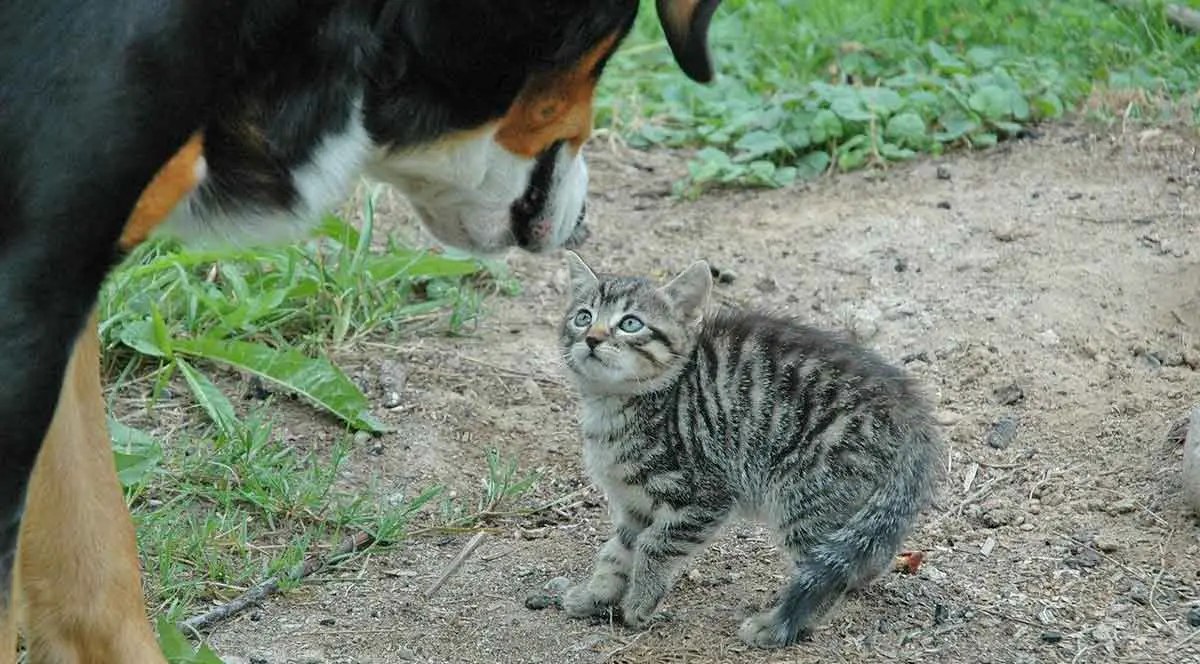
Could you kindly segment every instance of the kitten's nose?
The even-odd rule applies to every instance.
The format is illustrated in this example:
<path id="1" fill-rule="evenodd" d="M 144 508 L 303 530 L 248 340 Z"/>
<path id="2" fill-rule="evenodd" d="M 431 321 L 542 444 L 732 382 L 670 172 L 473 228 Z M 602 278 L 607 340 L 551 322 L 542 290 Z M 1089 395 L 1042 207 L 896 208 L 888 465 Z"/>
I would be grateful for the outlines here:
<path id="1" fill-rule="evenodd" d="M 590 350 L 594 350 L 603 340 L 601 337 L 588 334 L 585 339 L 585 341 Z"/>

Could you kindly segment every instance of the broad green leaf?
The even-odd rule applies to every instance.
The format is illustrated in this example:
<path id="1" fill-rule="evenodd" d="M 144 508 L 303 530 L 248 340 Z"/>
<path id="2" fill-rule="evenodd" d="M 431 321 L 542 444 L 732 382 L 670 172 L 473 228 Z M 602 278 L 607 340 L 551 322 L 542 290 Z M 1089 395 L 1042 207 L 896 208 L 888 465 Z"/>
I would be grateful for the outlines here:
<path id="1" fill-rule="evenodd" d="M 934 138 L 939 141 L 948 142 L 956 140 L 978 129 L 980 125 L 978 120 L 965 114 L 953 111 L 939 119 L 943 131 L 935 133 Z"/>
<path id="2" fill-rule="evenodd" d="M 778 133 L 759 130 L 755 130 L 744 135 L 734 144 L 734 148 L 740 151 L 739 154 L 735 155 L 733 161 L 738 162 L 750 162 L 771 154 L 787 150 L 788 146 Z"/>
<path id="3" fill-rule="evenodd" d="M 972 147 L 981 149 L 995 146 L 998 140 L 996 134 L 988 132 L 981 132 L 970 137 L 970 140 Z"/>
<path id="4" fill-rule="evenodd" d="M 123 487 L 132 487 L 141 483 L 158 465 L 162 457 L 162 449 L 156 440 L 144 431 L 128 426 L 110 416 L 107 419 L 119 479 Z"/>
<path id="5" fill-rule="evenodd" d="M 823 109 L 814 116 L 810 132 L 814 143 L 824 143 L 829 140 L 842 138 L 843 130 L 842 124 L 837 115 L 832 111 L 827 109 Z"/>
<path id="6" fill-rule="evenodd" d="M 358 246 L 360 239 L 359 231 L 336 215 L 326 214 L 323 218 L 318 228 L 318 233 L 337 242 L 344 247 L 352 248 Z"/>
<path id="7" fill-rule="evenodd" d="M 468 276 L 480 272 L 480 267 L 477 261 L 446 257 L 422 252 L 395 252 L 387 255 L 369 256 L 364 260 L 366 273 L 376 282 L 385 281 L 401 276 L 444 277 Z"/>
<path id="8" fill-rule="evenodd" d="M 1033 99 L 1032 107 L 1039 118 L 1054 119 L 1060 118 L 1063 113 L 1064 109 L 1063 103 L 1059 96 L 1051 92 L 1049 92 L 1038 96 Z"/>
<path id="9" fill-rule="evenodd" d="M 165 358 L 168 354 L 160 347 L 156 337 L 153 323 L 148 320 L 130 322 L 121 327 L 117 336 L 123 344 L 142 354 L 154 357 Z"/>
<path id="10" fill-rule="evenodd" d="M 821 175 L 828 170 L 831 162 L 831 158 L 829 154 L 822 150 L 809 152 L 795 162 L 795 166 L 798 176 L 804 179 L 811 179 Z"/>
<path id="11" fill-rule="evenodd" d="M 310 358 L 292 349 L 278 349 L 251 342 L 205 338 L 175 340 L 175 352 L 226 364 L 256 375 L 304 396 L 337 416 L 355 428 L 381 433 L 385 428 L 371 414 L 366 396 L 334 365 L 325 358 Z"/>
<path id="12" fill-rule="evenodd" d="M 914 150 L 896 145 L 888 142 L 883 142 L 878 147 L 880 155 L 889 160 L 906 160 L 915 157 L 917 153 Z"/>
<path id="13" fill-rule="evenodd" d="M 882 87 L 874 87 L 861 90 L 860 95 L 865 106 L 876 114 L 882 116 L 890 116 L 899 110 L 903 106 L 904 101 L 900 94 L 894 90 Z"/>
<path id="14" fill-rule="evenodd" d="M 857 95 L 853 96 L 847 96 L 838 97 L 831 103 L 830 108 L 838 117 L 845 121 L 854 122 L 868 122 L 873 118 L 873 114 L 866 109 L 862 101 Z"/>
<path id="15" fill-rule="evenodd" d="M 970 96 L 968 101 L 970 108 L 989 120 L 999 120 L 1011 117 L 1013 109 L 1012 96 L 1017 93 L 997 86 L 989 84 L 981 87 Z"/>
<path id="16" fill-rule="evenodd" d="M 911 112 L 903 112 L 890 118 L 885 129 L 885 136 L 901 145 L 915 147 L 919 147 L 927 142 L 927 136 L 925 122 L 918 114 Z"/>
<path id="17" fill-rule="evenodd" d="M 181 358 L 177 358 L 176 363 L 197 400 L 226 440 L 236 440 L 240 427 L 235 411 L 231 403 L 219 389 L 206 377 Z M 185 352 L 181 347 L 180 352 Z"/>

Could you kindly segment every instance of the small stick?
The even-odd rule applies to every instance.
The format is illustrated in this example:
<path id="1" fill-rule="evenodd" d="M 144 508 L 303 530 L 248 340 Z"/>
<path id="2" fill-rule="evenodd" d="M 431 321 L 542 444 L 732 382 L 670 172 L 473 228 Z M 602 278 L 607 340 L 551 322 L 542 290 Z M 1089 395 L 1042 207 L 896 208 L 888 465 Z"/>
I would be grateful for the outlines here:
<path id="1" fill-rule="evenodd" d="M 459 553 L 451 562 L 434 583 L 424 592 L 424 597 L 427 599 L 431 598 L 440 588 L 462 565 L 465 561 L 481 543 L 488 533 L 482 531 L 477 533 L 470 539 Z"/>
<path id="2" fill-rule="evenodd" d="M 278 591 L 281 580 L 279 576 L 273 576 L 252 587 L 236 598 L 203 614 L 191 617 L 177 624 L 177 628 L 185 634 L 198 635 L 201 631 L 230 618 L 265 599 Z M 336 562 L 340 558 L 355 552 L 373 543 L 375 539 L 369 534 L 360 532 L 345 539 L 339 548 L 326 557 L 311 557 L 295 567 L 288 573 L 287 578 L 293 582 L 313 574 Z"/>

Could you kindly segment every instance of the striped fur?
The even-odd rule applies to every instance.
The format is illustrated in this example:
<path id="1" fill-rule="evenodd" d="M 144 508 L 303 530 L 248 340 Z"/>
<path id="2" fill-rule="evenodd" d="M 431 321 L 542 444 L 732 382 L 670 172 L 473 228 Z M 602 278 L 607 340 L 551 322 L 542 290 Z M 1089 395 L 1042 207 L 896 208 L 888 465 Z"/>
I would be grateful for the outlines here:
<path id="1" fill-rule="evenodd" d="M 580 395 L 585 469 L 609 498 L 615 533 L 599 550 L 591 578 L 567 592 L 563 605 L 571 616 L 601 616 L 613 609 L 629 627 L 644 628 L 690 556 L 704 548 L 734 515 L 760 519 L 774 528 L 778 541 L 795 562 L 794 575 L 775 607 L 745 620 L 738 633 L 745 642 L 763 648 L 784 646 L 805 637 L 846 591 L 863 586 L 885 569 L 936 488 L 940 447 L 929 405 L 909 378 L 873 353 L 841 337 L 779 317 L 739 310 L 706 311 L 712 282 L 708 265 L 701 260 L 661 288 L 639 278 L 597 277 L 575 253 L 567 252 L 571 278 L 571 303 L 559 331 L 564 360 Z"/>

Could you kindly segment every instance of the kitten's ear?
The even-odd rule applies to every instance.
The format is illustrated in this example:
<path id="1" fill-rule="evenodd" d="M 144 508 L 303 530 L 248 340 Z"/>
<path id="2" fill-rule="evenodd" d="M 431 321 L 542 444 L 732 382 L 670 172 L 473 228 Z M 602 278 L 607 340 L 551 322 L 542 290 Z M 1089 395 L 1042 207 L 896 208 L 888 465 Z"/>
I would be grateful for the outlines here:
<path id="1" fill-rule="evenodd" d="M 579 298 L 586 292 L 596 287 L 599 279 L 578 254 L 570 250 L 564 250 L 569 273 L 569 283 L 571 292 L 574 297 Z"/>
<path id="2" fill-rule="evenodd" d="M 704 260 L 699 260 L 660 289 L 668 299 L 690 317 L 699 315 L 703 307 L 708 301 L 712 287 L 712 275 L 710 265 Z"/>

